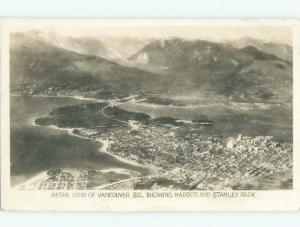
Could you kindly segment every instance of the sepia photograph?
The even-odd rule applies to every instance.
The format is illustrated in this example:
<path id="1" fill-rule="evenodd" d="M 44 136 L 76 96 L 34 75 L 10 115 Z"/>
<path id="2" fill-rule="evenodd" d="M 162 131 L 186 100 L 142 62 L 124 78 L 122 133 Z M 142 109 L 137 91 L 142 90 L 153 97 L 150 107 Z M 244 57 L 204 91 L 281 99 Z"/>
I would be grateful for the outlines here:
<path id="1" fill-rule="evenodd" d="M 225 197 L 235 197 L 235 191 L 294 191 L 293 164 L 293 115 L 294 27 L 289 23 L 202 23 L 175 21 L 171 23 L 133 20 L 126 23 L 121 21 L 92 22 L 48 21 L 44 23 L 15 23 L 7 33 L 7 52 L 9 127 L 9 151 L 3 151 L 7 156 L 7 175 L 10 191 L 74 191 L 78 190 L 105 191 L 156 191 L 221 192 L 231 192 Z M 147 194 L 158 198 L 162 194 Z M 60 194 L 64 197 L 69 194 Z"/>

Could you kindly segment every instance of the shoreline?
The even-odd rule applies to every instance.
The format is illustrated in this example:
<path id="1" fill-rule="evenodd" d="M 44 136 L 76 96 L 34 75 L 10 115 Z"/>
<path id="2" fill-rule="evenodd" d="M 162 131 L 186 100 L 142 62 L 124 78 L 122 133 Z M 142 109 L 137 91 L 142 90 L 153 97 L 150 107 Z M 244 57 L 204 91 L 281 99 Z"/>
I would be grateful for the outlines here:
<path id="1" fill-rule="evenodd" d="M 73 132 L 74 129 L 81 129 L 83 128 L 65 128 L 59 127 L 55 125 L 46 125 L 48 126 L 40 125 L 36 124 L 35 120 L 38 118 L 43 117 L 41 116 L 39 117 L 32 118 L 31 122 L 34 127 L 47 127 L 53 129 L 67 132 L 67 134 L 83 139 L 91 141 L 95 141 L 100 145 L 99 152 L 104 153 L 124 163 L 124 164 L 128 164 L 137 167 L 148 169 L 149 171 L 154 170 L 150 167 L 147 167 L 140 164 L 134 160 L 131 160 L 120 157 L 109 152 L 107 150 L 109 146 L 108 144 L 107 148 L 106 146 L 104 151 L 102 147 L 106 145 L 102 143 L 102 139 L 98 139 L 94 140 L 74 133 Z M 42 98 L 46 97 L 60 98 L 58 97 L 67 98 L 72 98 L 78 100 L 84 100 L 98 102 L 103 102 L 107 103 L 111 100 L 103 100 L 92 98 L 88 98 L 81 96 L 49 96 L 35 95 L 31 95 L 29 96 L 38 97 L 42 97 Z M 11 94 L 13 96 L 23 96 L 25 95 Z"/>
<path id="2" fill-rule="evenodd" d="M 273 108 L 271 107 L 275 107 L 282 106 L 287 107 L 281 103 L 263 102 L 255 102 L 251 103 L 247 102 L 231 102 L 226 104 L 222 103 L 204 104 L 199 104 L 201 103 L 181 106 L 174 105 L 170 104 L 166 105 L 148 102 L 139 102 L 139 103 L 134 104 L 140 107 L 147 107 L 158 108 L 168 106 L 166 107 L 172 108 L 187 109 L 212 107 L 216 105 L 218 106 L 220 105 L 227 106 L 229 109 L 236 110 L 244 111 L 256 109 L 261 110 L 267 110 Z M 28 95 L 16 94 L 12 93 L 9 95 L 14 96 L 20 96 L 39 97 L 48 98 L 46 97 L 53 98 L 72 98 L 77 100 L 97 102 L 105 103 L 109 103 L 115 100 L 113 99 L 101 99 L 81 96 L 79 95 Z M 125 106 L 129 104 L 130 107 L 130 103 L 126 103 Z"/>
<path id="3" fill-rule="evenodd" d="M 161 171 L 164 170 L 160 165 L 156 166 L 149 165 L 148 163 L 154 164 L 160 163 L 161 157 L 159 156 L 155 159 L 159 162 L 144 162 L 144 159 L 140 160 L 140 163 L 136 162 L 139 160 L 138 157 L 131 157 L 130 152 L 125 152 L 128 146 L 130 150 L 130 144 L 126 142 L 127 140 L 125 139 L 125 143 L 119 147 L 119 150 L 114 150 L 116 146 L 112 146 L 111 150 L 110 148 L 109 148 L 113 141 L 119 141 L 113 139 L 109 140 L 110 137 L 105 134 L 94 134 L 93 130 L 91 131 L 87 128 L 71 128 L 65 127 L 67 128 L 58 127 L 54 125 L 38 125 L 35 121 L 38 117 L 32 118 L 32 125 L 40 127 L 46 127 L 57 130 L 64 131 L 69 135 L 75 136 L 85 140 L 89 140 L 94 143 L 99 143 L 99 148 L 95 152 L 103 153 L 112 157 L 122 163 L 132 166 L 136 167 L 140 167 L 148 171 L 144 171 L 145 175 L 151 174 L 151 170 L 162 175 L 167 174 L 166 177 L 170 179 L 175 181 L 183 179 L 187 173 L 193 173 L 193 166 L 190 168 L 183 168 L 182 172 L 180 172 L 177 178 L 177 172 L 174 176 L 168 174 L 170 169 L 166 169 L 166 173 Z M 267 136 L 262 136 L 250 137 L 244 136 L 245 137 L 243 140 L 231 137 L 227 137 L 235 141 L 235 144 L 239 144 L 236 146 L 238 147 L 242 146 L 246 151 L 249 147 L 251 148 L 253 141 L 251 140 L 256 140 L 256 138 L 261 137 L 258 142 L 261 147 L 261 151 L 268 148 L 263 144 L 267 144 L 262 140 Z M 232 148 L 225 144 L 222 144 L 225 150 L 223 151 L 229 154 L 235 153 L 238 154 L 237 148 Z M 254 149 L 253 154 L 256 157 L 259 153 L 261 157 L 264 152 L 259 152 Z M 159 129 L 159 132 L 155 129 L 153 133 L 166 132 Z M 128 137 L 124 134 L 128 130 L 124 128 L 123 137 Z M 276 172 L 277 165 L 271 168 Z M 80 99 L 80 97 L 68 97 L 75 99 Z M 283 147 L 279 149 L 289 149 L 289 147 Z M 168 160 L 166 159 L 167 164 L 172 167 L 172 164 L 168 163 Z M 143 138 L 148 138 L 142 132 Z M 278 147 L 273 143 L 272 141 L 272 147 Z M 208 181 L 204 184 L 205 188 L 208 185 L 205 185 L 210 180 L 206 180 Z M 240 163 L 239 161 L 233 158 L 235 162 Z M 253 169 L 257 167 L 254 162 Z M 220 180 L 223 176 L 220 172 Z M 242 174 L 240 175 L 241 179 L 244 179 Z M 78 129 L 79 132 L 74 131 L 74 129 Z M 245 169 L 245 173 L 248 173 L 249 171 Z M 264 173 L 267 177 L 268 172 Z M 140 149 L 136 152 L 142 152 Z M 266 142 L 270 139 L 266 138 Z M 123 168 L 127 170 L 127 167 Z M 245 179 L 249 177 L 247 175 Z M 117 147 L 118 143 L 115 144 Z M 203 154 L 201 157 L 206 155 Z M 281 170 L 279 167 L 278 171 Z M 187 183 L 190 181 L 189 178 Z M 201 146 L 202 143 L 199 142 Z M 219 182 L 222 184 L 222 181 Z M 212 150 L 216 148 L 214 147 Z M 115 153 L 111 153 L 111 151 Z"/>
<path id="4" fill-rule="evenodd" d="M 35 127 L 47 127 L 53 129 L 67 132 L 69 135 L 78 137 L 79 138 L 87 140 L 94 142 L 94 141 L 98 143 L 100 145 L 99 152 L 103 153 L 110 156 L 123 163 L 126 164 L 132 165 L 132 166 L 146 169 L 150 172 L 155 172 L 156 166 L 145 166 L 140 164 L 135 160 L 131 159 L 127 159 L 120 156 L 118 156 L 107 151 L 108 147 L 109 149 L 109 144 L 104 149 L 103 146 L 105 146 L 105 143 L 102 143 L 103 139 L 98 139 L 94 140 L 87 137 L 83 136 L 73 133 L 73 129 L 82 129 L 84 128 L 62 128 L 55 125 L 46 125 L 48 126 L 40 125 L 36 124 L 35 121 L 37 118 L 43 117 L 42 116 L 38 117 L 32 118 L 32 125 Z M 49 96 L 35 95 L 31 95 L 29 96 L 47 98 L 47 97 L 60 98 L 58 97 L 67 98 L 72 98 L 78 100 L 85 100 L 89 101 L 100 102 L 108 103 L 112 100 L 104 100 L 93 98 L 88 98 L 81 96 Z M 25 95 L 11 94 L 14 96 L 23 96 Z"/>
<path id="5" fill-rule="evenodd" d="M 25 96 L 32 97 L 49 98 L 71 98 L 73 99 L 86 101 L 101 102 L 107 103 L 112 100 L 108 100 L 102 99 L 92 98 L 76 95 L 46 95 L 29 95 L 15 94 L 11 93 L 10 96 L 19 97 L 27 97 Z"/>
<path id="6" fill-rule="evenodd" d="M 92 141 L 90 142 L 95 142 L 99 144 L 100 148 L 98 149 L 99 153 L 102 153 L 108 155 L 125 164 L 128 164 L 135 167 L 142 168 L 146 169 L 151 172 L 155 170 L 152 167 L 148 166 L 144 166 L 140 164 L 134 160 L 128 159 L 126 159 L 120 156 L 118 156 L 107 151 L 107 150 L 109 147 L 109 145 L 103 148 L 103 146 L 105 146 L 106 145 L 102 143 L 103 139 L 91 139 L 87 137 L 83 136 L 73 133 L 73 130 L 76 129 L 84 129 L 82 128 L 63 128 L 53 125 L 49 125 L 43 126 L 45 125 L 39 125 L 35 123 L 35 119 L 37 118 L 33 118 L 32 123 L 33 126 L 36 127 L 46 127 L 52 129 L 63 131 L 65 131 L 68 135 L 77 137 L 82 139 Z"/>

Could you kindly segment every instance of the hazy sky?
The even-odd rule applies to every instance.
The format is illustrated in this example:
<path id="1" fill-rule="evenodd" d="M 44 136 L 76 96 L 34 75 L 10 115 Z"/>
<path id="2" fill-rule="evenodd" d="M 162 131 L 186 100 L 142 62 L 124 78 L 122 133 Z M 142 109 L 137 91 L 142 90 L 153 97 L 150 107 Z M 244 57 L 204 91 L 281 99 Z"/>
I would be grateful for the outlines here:
<path id="1" fill-rule="evenodd" d="M 177 21 L 165 20 L 155 21 L 132 20 L 123 21 L 117 20 L 106 21 L 80 20 L 32 20 L 30 21 L 18 21 L 13 24 L 13 31 L 20 31 L 35 30 L 52 31 L 63 35 L 80 36 L 99 36 L 103 35 L 108 36 L 123 36 L 147 38 L 157 38 L 180 37 L 187 39 L 205 39 L 218 41 L 236 39 L 247 36 L 264 40 L 268 42 L 270 41 L 288 43 L 292 42 L 292 27 L 287 23 L 264 21 L 250 21 L 242 23 L 235 21 L 225 21 L 221 23 L 213 21 L 203 22 L 205 21 L 189 21 L 185 20 Z"/>

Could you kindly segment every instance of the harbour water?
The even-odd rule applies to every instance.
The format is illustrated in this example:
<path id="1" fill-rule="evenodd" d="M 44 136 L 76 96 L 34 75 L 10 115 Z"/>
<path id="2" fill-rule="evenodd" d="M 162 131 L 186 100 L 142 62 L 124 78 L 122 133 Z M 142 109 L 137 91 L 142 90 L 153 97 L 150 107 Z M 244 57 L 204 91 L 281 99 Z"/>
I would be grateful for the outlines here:
<path id="1" fill-rule="evenodd" d="M 61 168 L 77 168 L 101 170 L 110 169 L 124 169 L 138 172 L 146 176 L 149 172 L 149 168 L 140 166 L 123 159 L 113 156 L 106 151 L 109 145 L 107 140 L 91 140 L 70 134 L 68 130 L 62 130 L 56 127 L 42 126 L 35 126 L 34 119 L 47 115 L 55 108 L 70 105 L 82 104 L 95 102 L 97 100 L 67 97 L 44 97 L 22 96 L 11 96 L 11 182 L 12 186 L 19 184 L 46 170 Z M 242 133 L 243 135 L 256 136 L 264 135 L 267 136 L 274 136 L 276 139 L 288 142 L 292 142 L 292 115 L 290 112 L 278 107 L 260 110 L 255 109 L 245 111 L 238 109 L 234 111 L 229 108 L 219 107 L 210 108 L 209 106 L 190 107 L 190 106 L 178 108 L 162 105 L 153 107 L 153 105 L 141 104 L 122 105 L 122 107 L 130 111 L 144 112 L 153 117 L 169 116 L 189 122 L 199 118 L 204 115 L 208 115 L 214 123 L 212 133 L 218 135 L 229 136 Z M 133 121 L 131 122 L 131 127 L 136 126 Z"/>
<path id="2" fill-rule="evenodd" d="M 99 170 L 115 168 L 133 170 L 143 174 L 147 172 L 147 168 L 143 168 L 121 160 L 105 152 L 99 152 L 101 149 L 101 143 L 98 141 L 92 141 L 71 135 L 67 131 L 59 130 L 54 127 L 45 127 L 35 126 L 33 122 L 36 118 L 47 115 L 53 108 L 57 107 L 87 103 L 93 102 L 93 100 L 78 99 L 69 97 L 44 97 L 22 96 L 11 96 L 11 186 L 17 185 L 46 170 L 60 168 L 80 168 L 95 169 Z"/>

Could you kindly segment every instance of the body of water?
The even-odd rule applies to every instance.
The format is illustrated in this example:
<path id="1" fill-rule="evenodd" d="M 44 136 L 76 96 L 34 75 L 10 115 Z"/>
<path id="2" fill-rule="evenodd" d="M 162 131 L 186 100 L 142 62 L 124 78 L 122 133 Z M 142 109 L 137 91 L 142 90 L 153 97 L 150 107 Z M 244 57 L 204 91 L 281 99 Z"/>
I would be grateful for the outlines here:
<path id="1" fill-rule="evenodd" d="M 136 171 L 145 174 L 149 173 L 149 168 L 138 166 L 124 160 L 116 158 L 108 153 L 99 151 L 106 149 L 107 144 L 102 145 L 98 142 L 89 140 L 68 134 L 67 131 L 55 129 L 55 127 L 34 126 L 33 121 L 37 118 L 48 115 L 53 108 L 65 106 L 95 102 L 95 100 L 78 99 L 69 97 L 43 97 L 21 96 L 11 96 L 11 184 L 15 185 L 23 182 L 45 170 L 60 168 L 95 169 L 100 170 L 105 169 L 118 168 Z M 292 110 L 286 109 L 280 106 L 275 106 L 260 109 L 252 106 L 246 110 L 225 105 L 209 105 L 178 107 L 138 103 L 121 106 L 123 108 L 132 111 L 145 113 L 155 118 L 156 117 L 168 116 L 183 120 L 195 120 L 205 118 L 213 121 L 214 125 L 208 128 L 209 133 L 226 136 L 233 136 L 239 134 L 250 136 L 274 136 L 275 139 L 287 142 L 292 142 L 293 131 L 292 128 Z"/>
<path id="2" fill-rule="evenodd" d="M 154 118 L 167 116 L 186 121 L 189 120 L 210 120 L 214 122 L 213 126 L 202 127 L 201 133 L 219 135 L 227 137 L 230 136 L 236 136 L 240 134 L 253 137 L 258 136 L 273 136 L 275 140 L 292 143 L 293 139 L 293 118 L 292 109 L 284 106 L 274 105 L 268 105 L 264 108 L 263 104 L 259 105 L 255 104 L 248 104 L 246 109 L 243 104 L 238 104 L 234 103 L 230 104 L 219 103 L 200 105 L 180 106 L 148 104 L 149 103 L 137 103 L 122 106 L 125 110 L 145 113 Z"/>
<path id="3" fill-rule="evenodd" d="M 35 118 L 47 115 L 53 108 L 63 106 L 80 104 L 93 102 L 90 100 L 83 100 L 66 97 L 43 97 L 21 96 L 11 96 L 11 186 L 19 184 L 27 180 L 33 176 L 45 170 L 60 168 L 80 168 L 95 169 L 99 170 L 109 168 L 119 168 L 137 171 L 141 173 L 146 173 L 148 169 L 124 162 L 116 158 L 109 154 L 100 152 L 101 144 L 71 135 L 62 130 L 58 130 L 54 128 L 38 126 L 34 126 L 33 122 Z"/>

